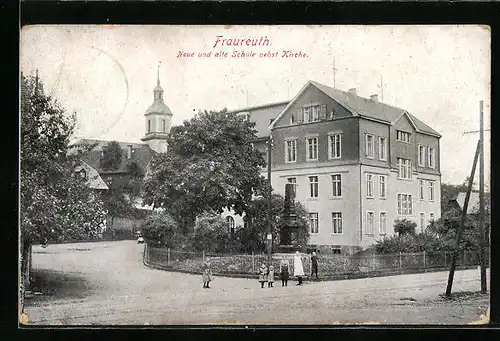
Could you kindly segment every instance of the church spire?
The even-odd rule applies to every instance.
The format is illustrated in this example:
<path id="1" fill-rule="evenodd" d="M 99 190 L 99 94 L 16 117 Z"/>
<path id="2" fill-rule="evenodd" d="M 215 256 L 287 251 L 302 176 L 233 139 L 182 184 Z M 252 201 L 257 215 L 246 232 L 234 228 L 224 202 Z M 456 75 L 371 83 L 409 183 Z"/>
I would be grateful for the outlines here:
<path id="1" fill-rule="evenodd" d="M 160 86 L 159 71 L 160 63 L 159 61 L 157 68 L 157 86 Z"/>
<path id="2" fill-rule="evenodd" d="M 160 100 L 158 101 L 163 101 L 163 90 L 160 85 L 159 72 L 160 62 L 158 62 L 157 69 L 157 84 L 153 91 L 154 93 L 154 99 L 155 101 Z"/>

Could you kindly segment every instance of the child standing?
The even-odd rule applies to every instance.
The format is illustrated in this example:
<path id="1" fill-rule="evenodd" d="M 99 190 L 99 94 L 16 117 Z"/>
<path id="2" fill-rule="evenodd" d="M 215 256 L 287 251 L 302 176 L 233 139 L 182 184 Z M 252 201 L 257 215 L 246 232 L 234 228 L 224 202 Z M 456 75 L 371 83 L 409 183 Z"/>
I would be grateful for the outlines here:
<path id="1" fill-rule="evenodd" d="M 268 281 L 268 287 L 273 287 L 274 279 L 274 269 L 273 265 L 271 265 L 269 266 Z"/>
<path id="2" fill-rule="evenodd" d="M 264 283 L 267 282 L 268 269 L 264 263 L 263 262 L 259 270 L 259 281 L 261 284 L 261 288 L 264 288 Z"/>

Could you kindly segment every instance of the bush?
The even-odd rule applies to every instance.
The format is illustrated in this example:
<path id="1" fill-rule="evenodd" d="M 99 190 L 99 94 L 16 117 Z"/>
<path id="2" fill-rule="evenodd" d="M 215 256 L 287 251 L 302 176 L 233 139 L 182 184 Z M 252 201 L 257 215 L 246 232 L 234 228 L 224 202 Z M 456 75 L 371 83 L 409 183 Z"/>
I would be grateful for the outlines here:
<path id="1" fill-rule="evenodd" d="M 394 223 L 394 230 L 399 236 L 408 235 L 414 235 L 416 230 L 417 224 L 414 222 L 410 220 L 406 219 L 396 219 Z"/>
<path id="2" fill-rule="evenodd" d="M 228 223 L 219 215 L 210 213 L 205 213 L 196 220 L 194 234 L 192 240 L 192 244 L 195 250 L 209 252 L 223 253 L 232 251 L 230 246 L 234 244 L 230 235 Z"/>
<path id="3" fill-rule="evenodd" d="M 161 212 L 163 213 L 155 213 L 148 217 L 145 223 L 142 227 L 142 233 L 144 238 L 147 243 L 153 246 L 160 246 L 173 248 L 177 248 L 179 243 L 183 244 L 183 236 L 179 232 L 176 222 L 169 214 Z"/>

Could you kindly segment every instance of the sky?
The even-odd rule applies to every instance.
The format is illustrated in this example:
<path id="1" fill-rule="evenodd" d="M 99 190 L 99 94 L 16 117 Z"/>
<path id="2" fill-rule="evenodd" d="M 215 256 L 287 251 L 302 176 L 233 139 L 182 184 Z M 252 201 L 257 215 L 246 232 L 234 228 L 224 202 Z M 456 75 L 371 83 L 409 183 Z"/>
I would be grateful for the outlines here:
<path id="1" fill-rule="evenodd" d="M 179 125 L 200 110 L 234 109 L 292 99 L 310 79 L 345 91 L 354 87 L 362 98 L 376 93 L 384 103 L 402 108 L 415 115 L 440 133 L 442 183 L 460 184 L 470 173 L 479 135 L 463 132 L 479 130 L 479 102 L 484 101 L 484 129 L 490 128 L 490 94 L 491 40 L 489 27 L 475 25 L 409 26 L 186 26 L 88 25 L 37 25 L 23 27 L 21 34 L 20 61 L 23 73 L 34 74 L 37 69 L 46 91 L 70 113 L 77 112 L 79 137 L 138 142 L 145 132 L 145 111 L 153 101 L 153 89 L 156 84 L 158 69 L 165 102 L 173 113 L 172 124 Z M 490 154 L 490 131 L 485 131 L 485 183 L 489 183 Z M 259 43 L 255 46 L 229 46 L 237 40 Z M 307 57 L 282 57 L 283 50 L 299 53 Z M 232 57 L 233 51 L 256 54 L 252 57 Z M 178 57 L 179 53 L 194 53 L 194 57 Z M 266 52 L 277 53 L 274 57 L 259 57 Z M 197 53 L 210 53 L 210 57 L 199 57 Z M 226 52 L 227 57 L 215 54 Z M 218 35 L 219 43 L 214 47 Z"/>

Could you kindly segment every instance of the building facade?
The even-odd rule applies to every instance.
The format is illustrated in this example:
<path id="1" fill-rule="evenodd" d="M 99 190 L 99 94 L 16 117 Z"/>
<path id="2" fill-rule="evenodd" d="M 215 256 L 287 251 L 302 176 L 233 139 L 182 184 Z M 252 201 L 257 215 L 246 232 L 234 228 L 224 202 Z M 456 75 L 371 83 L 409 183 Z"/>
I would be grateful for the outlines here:
<path id="1" fill-rule="evenodd" d="M 440 134 L 408 112 L 379 102 L 376 94 L 369 99 L 358 96 L 355 89 L 344 92 L 310 80 L 291 101 L 232 111 L 255 122 L 259 138 L 255 145 L 263 154 L 267 152 L 267 139 L 272 138 L 272 173 L 271 180 L 274 191 L 284 196 L 286 183 L 295 183 L 297 201 L 301 202 L 308 210 L 311 231 L 309 247 L 344 254 L 351 254 L 369 247 L 377 240 L 394 234 L 394 220 L 404 218 L 417 222 L 417 231 L 423 231 L 432 219 L 437 219 L 441 216 L 440 193 L 441 181 L 439 153 Z M 267 177 L 267 170 L 263 169 L 263 175 Z M 229 217 L 231 212 L 224 212 Z"/>

